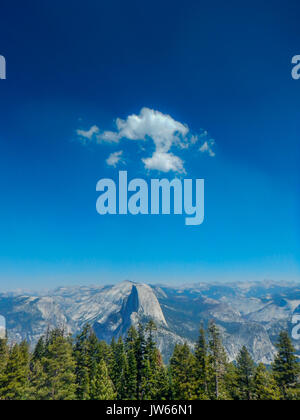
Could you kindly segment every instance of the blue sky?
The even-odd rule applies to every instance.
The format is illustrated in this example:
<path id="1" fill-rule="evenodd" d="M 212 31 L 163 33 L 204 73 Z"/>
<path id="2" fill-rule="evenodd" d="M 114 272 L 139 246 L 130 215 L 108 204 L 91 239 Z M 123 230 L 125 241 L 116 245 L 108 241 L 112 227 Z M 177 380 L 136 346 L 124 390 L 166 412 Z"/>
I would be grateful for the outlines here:
<path id="1" fill-rule="evenodd" d="M 92 284 L 129 280 L 153 282 L 182 282 L 224 280 L 296 280 L 300 274 L 299 186 L 300 82 L 291 78 L 291 57 L 300 53 L 298 20 L 300 9 L 299 1 L 252 1 L 150 1 L 59 1 L 43 2 L 31 0 L 27 2 L 11 1 L 1 6 L 0 27 L 0 52 L 7 60 L 7 80 L 0 80 L 0 181 L 1 195 L 0 218 L 0 289 L 50 287 L 65 284 Z M 76 132 L 97 126 L 100 134 L 106 131 L 116 131 L 116 118 L 126 121 L 128 115 L 139 114 L 144 107 L 171 116 L 174 121 L 189 127 L 189 135 L 199 135 L 206 129 L 208 136 L 186 150 L 173 146 L 167 151 L 181 159 L 188 177 L 205 179 L 205 223 L 197 227 L 185 227 L 182 216 L 99 216 L 95 211 L 97 181 L 104 177 L 116 178 L 119 169 L 126 169 L 130 178 L 157 176 L 157 170 L 145 169 L 142 159 L 153 157 L 155 143 L 150 139 L 143 142 L 123 138 L 115 142 L 97 141 L 96 136 L 85 142 Z M 120 151 L 125 162 L 114 168 L 105 162 L 111 154 Z M 213 149 L 213 155 L 198 150 L 206 141 Z M 159 175 L 172 178 L 177 174 L 171 171 Z"/>

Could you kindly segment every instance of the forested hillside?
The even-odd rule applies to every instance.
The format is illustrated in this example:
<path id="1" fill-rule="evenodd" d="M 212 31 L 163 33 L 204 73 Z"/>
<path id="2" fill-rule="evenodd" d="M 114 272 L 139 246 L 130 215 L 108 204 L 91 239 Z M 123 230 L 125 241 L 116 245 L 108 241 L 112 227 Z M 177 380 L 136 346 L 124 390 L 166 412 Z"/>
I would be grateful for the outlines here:
<path id="1" fill-rule="evenodd" d="M 206 331 L 201 327 L 198 341 L 193 354 L 187 344 L 176 345 L 168 366 L 164 365 L 161 355 L 153 338 L 156 327 L 152 320 L 145 326 L 139 324 L 138 328 L 130 327 L 126 339 L 112 340 L 111 344 L 99 341 L 91 327 L 87 325 L 74 341 L 60 329 L 50 331 L 40 339 L 31 354 L 28 343 L 24 342 L 9 347 L 5 339 L 0 340 L 0 400 L 171 400 L 281 400 L 300 400 L 299 364 L 291 341 L 287 332 L 281 332 L 277 345 L 277 355 L 271 369 L 267 369 L 263 364 L 255 365 L 247 349 L 242 347 L 236 363 L 229 363 L 216 325 L 212 321 Z"/>

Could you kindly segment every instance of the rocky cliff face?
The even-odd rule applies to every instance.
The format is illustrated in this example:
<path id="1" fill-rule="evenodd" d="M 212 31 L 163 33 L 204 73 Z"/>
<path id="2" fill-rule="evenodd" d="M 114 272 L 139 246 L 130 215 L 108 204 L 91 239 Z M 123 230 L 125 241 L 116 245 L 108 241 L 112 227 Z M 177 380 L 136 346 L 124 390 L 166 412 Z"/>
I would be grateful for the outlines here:
<path id="1" fill-rule="evenodd" d="M 27 339 L 34 345 L 40 336 L 50 329 L 58 326 L 63 327 L 69 334 L 77 334 L 87 322 L 92 325 L 98 337 L 109 342 L 113 337 L 124 336 L 130 326 L 153 319 L 157 326 L 156 341 L 166 361 L 171 354 L 176 343 L 188 342 L 192 348 L 197 338 L 200 322 L 206 324 L 213 318 L 221 330 L 225 347 L 231 360 L 235 359 L 241 347 L 246 345 L 256 362 L 271 363 L 275 353 L 274 343 L 281 329 L 287 328 L 294 309 L 299 304 L 300 290 L 296 285 L 285 286 L 270 284 L 263 286 L 255 284 L 219 285 L 201 284 L 176 288 L 151 286 L 127 281 L 114 286 L 94 287 L 61 288 L 41 296 L 0 295 L 0 314 L 6 318 L 8 339 L 12 342 Z"/>

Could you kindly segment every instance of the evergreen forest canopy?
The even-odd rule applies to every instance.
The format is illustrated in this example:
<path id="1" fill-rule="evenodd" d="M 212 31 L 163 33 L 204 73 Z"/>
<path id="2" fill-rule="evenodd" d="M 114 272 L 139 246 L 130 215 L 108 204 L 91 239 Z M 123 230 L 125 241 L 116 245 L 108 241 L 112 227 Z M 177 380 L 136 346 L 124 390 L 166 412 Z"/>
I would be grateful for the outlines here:
<path id="1" fill-rule="evenodd" d="M 138 328 L 131 327 L 128 331 L 126 339 L 112 340 L 111 344 L 98 340 L 91 327 L 87 325 L 75 340 L 65 334 L 63 329 L 56 329 L 41 337 L 33 352 L 30 352 L 29 345 L 26 341 L 9 346 L 6 339 L 0 339 L 0 400 L 300 400 L 300 365 L 288 333 L 284 331 L 280 333 L 277 345 L 277 354 L 270 369 L 262 364 L 255 365 L 247 349 L 242 348 L 235 363 L 229 363 L 217 326 L 211 321 L 206 332 L 201 326 L 198 340 L 193 353 L 187 344 L 176 345 L 168 366 L 165 366 L 154 339 L 155 325 L 152 320 L 145 325 L 139 324 Z"/>

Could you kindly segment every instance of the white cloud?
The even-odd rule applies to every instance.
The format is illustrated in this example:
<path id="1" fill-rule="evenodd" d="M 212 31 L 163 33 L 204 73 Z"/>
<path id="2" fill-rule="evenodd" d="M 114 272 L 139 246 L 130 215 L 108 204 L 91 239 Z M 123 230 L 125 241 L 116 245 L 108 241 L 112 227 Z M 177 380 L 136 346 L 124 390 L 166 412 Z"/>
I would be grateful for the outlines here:
<path id="1" fill-rule="evenodd" d="M 143 108 L 138 116 L 134 114 L 130 116 L 125 120 L 119 119 L 116 122 L 120 138 L 124 137 L 133 140 L 144 140 L 148 137 L 152 138 L 157 148 L 161 150 L 168 151 L 173 143 L 180 143 L 185 137 L 189 131 L 188 127 L 179 122 L 176 121 L 171 117 L 158 111 L 152 110 L 148 108 Z"/>
<path id="2" fill-rule="evenodd" d="M 122 155 L 123 155 L 123 151 L 119 151 L 117 152 L 111 153 L 109 157 L 106 160 L 107 165 L 115 167 L 119 164 L 117 163 L 123 162 Z"/>
<path id="3" fill-rule="evenodd" d="M 120 139 L 119 134 L 111 131 L 106 131 L 96 136 L 97 140 L 97 142 L 107 142 L 118 143 Z"/>
<path id="4" fill-rule="evenodd" d="M 142 159 L 142 160 L 146 168 L 152 170 L 158 170 L 164 172 L 175 171 L 173 172 L 185 173 L 183 162 L 179 157 L 172 154 L 173 153 L 168 153 L 157 151 L 151 156 L 153 157 Z"/>
<path id="5" fill-rule="evenodd" d="M 150 138 L 154 142 L 155 150 L 152 157 L 144 158 L 143 161 L 147 169 L 154 169 L 165 172 L 173 171 L 176 172 L 184 172 L 183 163 L 181 159 L 170 152 L 171 146 L 177 146 L 184 147 L 188 142 L 187 136 L 189 132 L 189 128 L 185 125 L 175 120 L 170 116 L 148 108 L 143 108 L 139 115 L 129 115 L 125 121 L 119 118 L 116 120 L 117 132 L 105 132 L 96 136 L 105 141 L 109 138 L 113 141 L 117 141 L 123 138 L 131 140 L 140 140 L 145 141 Z M 196 140 L 192 137 L 192 143 Z"/>
<path id="6" fill-rule="evenodd" d="M 154 144 L 154 150 L 153 155 L 142 159 L 146 169 L 157 170 L 165 172 L 185 172 L 182 159 L 176 155 L 174 149 L 187 149 L 199 141 L 199 139 L 207 136 L 207 131 L 199 135 L 192 135 L 187 125 L 175 120 L 169 115 L 145 107 L 141 110 L 139 115 L 133 114 L 124 119 L 117 118 L 116 123 L 116 131 L 100 131 L 97 126 L 92 126 L 89 131 L 77 130 L 78 135 L 82 138 L 92 140 L 94 139 L 96 143 L 100 143 L 104 142 L 111 143 L 118 143 L 123 139 L 138 141 L 152 141 Z M 207 152 L 211 157 L 216 156 L 212 149 L 213 145 L 212 140 L 207 141 L 198 149 L 202 152 Z M 113 166 L 117 164 L 121 158 L 122 154 L 118 155 L 119 151 L 107 158 L 107 163 Z M 120 159 L 114 163 L 116 158 Z"/>
<path id="7" fill-rule="evenodd" d="M 81 138 L 89 140 L 92 140 L 93 136 L 99 133 L 100 131 L 98 127 L 98 126 L 95 125 L 90 128 L 90 129 L 86 131 L 84 130 L 80 130 L 80 129 L 76 131 L 78 136 Z"/>
<path id="8" fill-rule="evenodd" d="M 212 139 L 205 141 L 199 149 L 200 152 L 204 153 L 208 153 L 210 157 L 215 157 L 216 154 L 215 153 L 213 150 L 213 145 L 214 147 L 215 141 Z"/>

